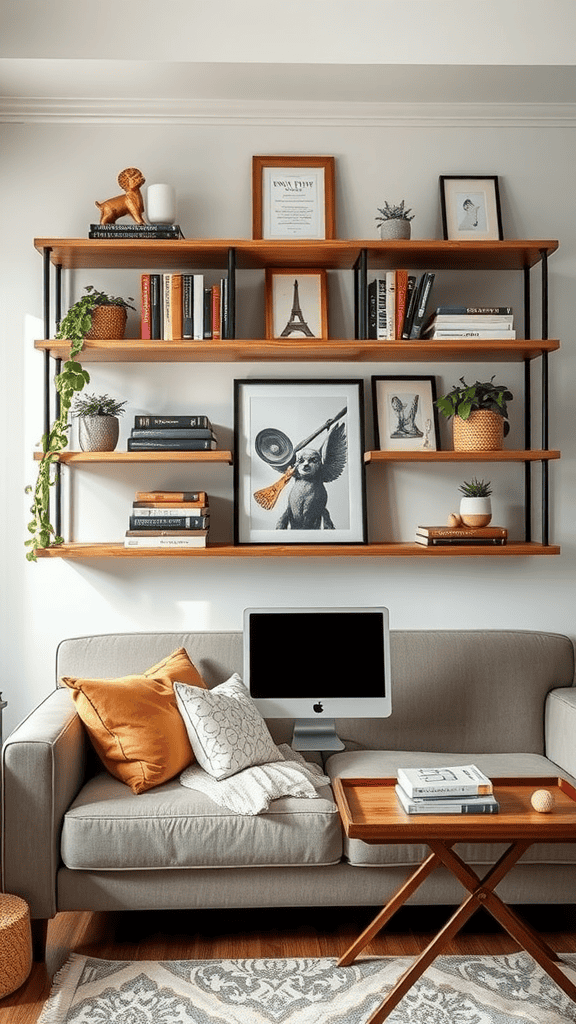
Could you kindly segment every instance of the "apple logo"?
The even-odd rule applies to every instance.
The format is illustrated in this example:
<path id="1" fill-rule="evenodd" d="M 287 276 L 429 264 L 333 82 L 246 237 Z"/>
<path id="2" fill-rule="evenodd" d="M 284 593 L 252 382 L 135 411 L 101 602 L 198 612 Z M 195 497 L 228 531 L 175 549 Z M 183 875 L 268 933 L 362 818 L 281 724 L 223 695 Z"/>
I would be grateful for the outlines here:
<path id="1" fill-rule="evenodd" d="M 321 701 L 319 701 L 313 705 L 313 711 L 318 714 L 323 712 L 324 709 Z"/>

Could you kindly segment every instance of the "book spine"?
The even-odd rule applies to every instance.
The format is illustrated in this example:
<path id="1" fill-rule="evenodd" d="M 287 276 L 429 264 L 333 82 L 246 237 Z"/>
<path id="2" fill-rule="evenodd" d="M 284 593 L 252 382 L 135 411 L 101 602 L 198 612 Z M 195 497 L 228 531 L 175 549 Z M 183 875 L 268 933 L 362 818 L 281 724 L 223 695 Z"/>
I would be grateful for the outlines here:
<path id="1" fill-rule="evenodd" d="M 425 272 L 422 282 L 422 286 L 417 305 L 414 312 L 414 317 L 410 331 L 410 339 L 418 339 L 425 319 L 426 312 L 431 290 L 435 277 L 435 273 L 431 272 Z"/>
<path id="2" fill-rule="evenodd" d="M 172 328 L 173 340 L 182 340 L 182 318 L 183 314 L 182 297 L 182 274 L 173 274 L 171 281 L 171 298 Z"/>
<path id="3" fill-rule="evenodd" d="M 134 502 L 132 508 L 138 510 L 132 514 L 146 519 L 151 528 L 158 519 L 187 516 L 197 518 L 208 515 L 208 507 L 199 505 L 196 509 L 188 507 L 189 503 L 184 503 L 179 507 L 172 507 L 166 504 L 160 508 L 156 507 L 146 507 L 144 503 Z"/>
<path id="4" fill-rule="evenodd" d="M 204 276 L 200 274 L 195 274 L 193 283 L 194 291 L 193 340 L 203 340 L 204 336 L 204 305 L 203 301 L 204 287 Z"/>
<path id="5" fill-rule="evenodd" d="M 368 284 L 368 339 L 376 339 L 377 335 L 377 283 L 375 279 Z"/>
<path id="6" fill-rule="evenodd" d="M 193 335 L 193 282 L 191 274 L 182 274 L 182 339 L 192 339 Z"/>
<path id="7" fill-rule="evenodd" d="M 156 518 L 151 521 L 150 518 L 132 514 L 129 518 L 129 525 L 131 530 L 191 530 L 206 529 L 209 524 L 209 517 L 205 515 L 196 517 L 188 516 L 160 517 Z"/>
<path id="8" fill-rule="evenodd" d="M 213 331 L 212 324 L 212 289 L 209 287 L 205 287 L 203 294 L 203 302 L 204 306 L 203 319 L 203 338 L 206 340 L 211 340 Z"/>
<path id="9" fill-rule="evenodd" d="M 152 492 L 146 491 L 137 491 L 135 497 L 136 501 L 150 502 L 173 501 L 188 501 L 206 504 L 207 500 L 207 493 L 204 491 L 157 491 Z"/>
<path id="10" fill-rule="evenodd" d="M 134 418 L 134 428 L 162 428 L 171 427 L 200 428 L 211 429 L 211 423 L 209 419 L 206 415 L 194 415 L 190 416 L 184 415 L 136 415 Z"/>
<path id="11" fill-rule="evenodd" d="M 211 292 L 212 308 L 212 340 L 221 340 L 221 287 L 219 284 L 215 284 L 212 288 Z"/>
<path id="12" fill-rule="evenodd" d="M 516 338 L 516 331 L 511 329 L 503 330 L 496 329 L 492 330 L 479 329 L 475 330 L 464 329 L 464 330 L 449 328 L 447 329 L 437 329 L 426 335 L 431 339 L 463 339 L 467 338 L 488 339 L 499 339 L 512 340 Z"/>
<path id="13" fill-rule="evenodd" d="M 131 432 L 131 436 L 135 438 L 150 438 L 169 439 L 174 438 L 182 440 L 189 439 L 216 439 L 213 431 L 209 428 L 132 428 Z"/>
<path id="14" fill-rule="evenodd" d="M 220 311 L 221 331 L 221 339 L 228 339 L 229 335 L 228 300 L 228 277 L 222 278 L 220 283 L 221 293 Z"/>
<path id="15" fill-rule="evenodd" d="M 153 232 L 161 232 L 169 236 L 178 237 L 181 235 L 181 230 L 179 225 L 149 223 L 151 224 L 140 224 L 126 222 L 119 224 L 109 224 L 105 225 L 93 223 L 89 224 L 89 230 L 96 232 L 104 232 L 111 236 L 117 236 L 122 234 L 126 234 L 130 236 L 136 236 Z"/>
<path id="16" fill-rule="evenodd" d="M 161 323 L 162 325 L 162 295 L 161 276 L 154 272 L 150 277 L 151 325 L 151 338 L 154 340 L 160 340 L 162 336 Z"/>
<path id="17" fill-rule="evenodd" d="M 163 536 L 153 537 L 147 536 L 137 537 L 129 534 L 125 535 L 124 547 L 143 547 L 164 548 L 205 547 L 207 544 L 207 535 L 200 532 L 196 535 L 192 533 L 188 537 L 180 536 Z"/>
<path id="18" fill-rule="evenodd" d="M 172 330 L 171 294 L 171 273 L 164 273 L 162 276 L 163 300 L 162 307 L 162 332 L 161 336 L 163 340 L 173 340 Z"/>
<path id="19" fill-rule="evenodd" d="M 395 339 L 401 339 L 402 335 L 406 310 L 406 306 L 408 286 L 408 273 L 404 270 L 398 270 L 396 273 L 396 301 L 395 324 Z"/>
<path id="20" fill-rule="evenodd" d="M 451 316 L 456 315 L 509 315 L 513 315 L 513 307 L 505 306 L 438 306 L 434 311 L 434 315 L 438 316 L 447 315 Z"/>
<path id="21" fill-rule="evenodd" d="M 388 336 L 387 330 L 386 283 L 386 277 L 377 278 L 377 331 L 376 336 L 377 340 L 386 340 Z"/>
<path id="22" fill-rule="evenodd" d="M 148 272 L 141 275 L 141 324 L 140 335 L 143 340 L 151 340 L 152 336 L 151 315 L 150 275 Z"/>
<path id="23" fill-rule="evenodd" d="M 401 791 L 400 787 L 396 787 L 396 794 L 405 811 L 410 814 L 487 814 L 498 813 L 500 804 L 495 800 L 483 800 L 479 798 L 448 800 L 414 800 Z"/>
<path id="24" fill-rule="evenodd" d="M 386 274 L 386 340 L 394 340 L 395 336 L 395 318 L 396 296 L 395 292 L 396 282 L 396 271 L 388 271 Z"/>
<path id="25" fill-rule="evenodd" d="M 152 450 L 167 451 L 203 451 L 216 450 L 217 445 L 215 440 L 202 439 L 181 441 L 171 439 L 166 441 L 150 439 L 128 438 L 127 445 L 127 451 L 148 451 Z"/>
<path id="26" fill-rule="evenodd" d="M 444 545 L 463 546 L 467 545 L 480 546 L 502 545 L 506 544 L 506 538 L 502 537 L 484 538 L 474 537 L 468 538 L 452 537 L 425 537 L 421 535 L 416 535 L 415 542 L 425 546 L 440 546 Z"/>
<path id="27" fill-rule="evenodd" d="M 415 275 L 411 275 L 409 279 L 409 286 L 408 291 L 407 306 L 402 335 L 402 339 L 409 339 L 415 310 L 419 295 L 421 280 L 418 283 Z"/>
<path id="28" fill-rule="evenodd" d="M 418 526 L 416 531 L 417 535 L 427 537 L 450 538 L 482 537 L 487 538 L 507 536 L 507 529 L 503 527 L 464 527 L 460 528 L 456 527 L 430 527 Z"/>

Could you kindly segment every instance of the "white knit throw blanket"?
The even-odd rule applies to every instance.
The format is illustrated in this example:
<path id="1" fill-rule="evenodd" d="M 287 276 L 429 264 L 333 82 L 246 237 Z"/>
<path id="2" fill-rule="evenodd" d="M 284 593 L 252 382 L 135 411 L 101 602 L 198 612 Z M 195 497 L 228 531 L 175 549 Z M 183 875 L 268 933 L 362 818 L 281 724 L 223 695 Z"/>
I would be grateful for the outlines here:
<path id="1" fill-rule="evenodd" d="M 318 798 L 318 790 L 330 784 L 329 778 L 324 775 L 320 767 L 307 761 L 287 744 L 281 744 L 278 748 L 284 760 L 247 768 L 228 778 L 217 781 L 196 764 L 189 766 L 180 776 L 180 782 L 183 786 L 200 791 L 219 804 L 238 814 L 247 815 L 256 815 L 268 809 L 271 801 L 286 796 Z"/>

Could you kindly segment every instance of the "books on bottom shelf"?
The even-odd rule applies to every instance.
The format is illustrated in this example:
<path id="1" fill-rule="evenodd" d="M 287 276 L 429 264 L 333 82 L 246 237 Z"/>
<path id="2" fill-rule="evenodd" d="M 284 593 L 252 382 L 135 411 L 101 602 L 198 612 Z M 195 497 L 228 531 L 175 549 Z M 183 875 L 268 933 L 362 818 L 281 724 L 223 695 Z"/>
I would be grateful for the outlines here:
<path id="1" fill-rule="evenodd" d="M 407 814 L 470 814 L 497 813 L 500 805 L 494 795 L 492 782 L 475 764 L 461 766 L 398 769 L 397 774 L 398 781 L 395 788 L 397 799 Z"/>
<path id="2" fill-rule="evenodd" d="M 506 545 L 508 533 L 506 528 L 497 526 L 477 527 L 418 526 L 416 531 L 415 538 L 416 543 L 426 546 L 456 545 Z"/>
<path id="3" fill-rule="evenodd" d="M 209 526 L 209 506 L 208 497 L 205 491 L 188 492 L 184 491 L 153 491 L 149 492 L 136 492 L 129 521 L 129 529 L 125 532 L 124 546 L 134 548 L 176 548 L 203 547 L 207 546 Z"/>

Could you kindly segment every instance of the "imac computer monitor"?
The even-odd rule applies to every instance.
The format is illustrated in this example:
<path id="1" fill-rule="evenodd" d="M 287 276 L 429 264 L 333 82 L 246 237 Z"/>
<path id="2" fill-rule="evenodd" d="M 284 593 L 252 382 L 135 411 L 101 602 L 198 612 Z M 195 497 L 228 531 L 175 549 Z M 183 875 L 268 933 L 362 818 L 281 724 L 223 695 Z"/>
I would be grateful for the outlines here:
<path id="1" fill-rule="evenodd" d="M 388 609 L 362 607 L 358 608 L 249 608 L 244 611 L 243 648 L 244 680 L 263 718 L 294 718 L 293 748 L 297 750 L 341 750 L 345 747 L 336 732 L 334 719 L 388 717 L 391 713 L 391 683 Z"/>

